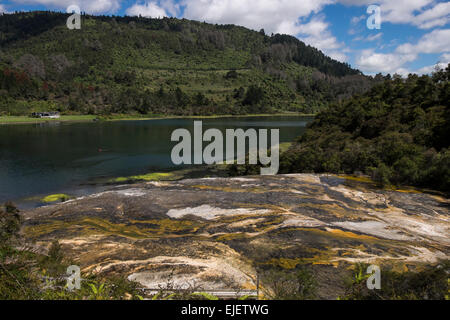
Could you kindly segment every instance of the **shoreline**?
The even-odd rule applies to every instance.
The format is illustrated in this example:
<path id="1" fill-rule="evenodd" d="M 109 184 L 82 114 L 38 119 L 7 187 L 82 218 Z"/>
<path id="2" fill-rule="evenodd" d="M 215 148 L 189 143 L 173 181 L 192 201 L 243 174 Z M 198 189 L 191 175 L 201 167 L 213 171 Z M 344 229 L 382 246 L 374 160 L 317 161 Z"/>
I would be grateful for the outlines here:
<path id="1" fill-rule="evenodd" d="M 141 117 L 134 115 L 116 115 L 109 117 L 89 115 L 62 115 L 61 118 L 55 119 L 45 119 L 33 118 L 26 116 L 6 116 L 0 117 L 0 125 L 34 124 L 45 123 L 53 123 L 64 122 L 68 123 L 85 122 L 94 122 L 96 119 L 100 122 L 104 121 L 108 122 L 123 121 L 146 121 L 155 120 L 178 119 L 209 119 L 232 118 L 261 117 L 283 117 L 287 116 L 302 117 L 314 117 L 316 114 L 288 113 L 278 113 L 274 114 L 256 114 L 234 115 L 222 115 L 200 116 L 188 116 L 166 115 L 159 116 L 157 115 L 150 115 Z"/>

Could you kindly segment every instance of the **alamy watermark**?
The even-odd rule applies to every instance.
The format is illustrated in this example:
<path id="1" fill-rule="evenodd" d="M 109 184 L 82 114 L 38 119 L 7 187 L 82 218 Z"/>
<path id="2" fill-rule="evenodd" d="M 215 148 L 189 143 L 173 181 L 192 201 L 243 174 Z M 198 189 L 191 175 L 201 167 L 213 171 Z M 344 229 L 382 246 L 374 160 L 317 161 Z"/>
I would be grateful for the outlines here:
<path id="1" fill-rule="evenodd" d="M 380 290 L 381 288 L 381 270 L 379 266 L 375 265 L 370 265 L 367 270 L 367 274 L 371 275 L 368 278 L 366 283 L 369 290 L 373 290 L 375 289 Z"/>
<path id="2" fill-rule="evenodd" d="M 381 268 L 377 265 L 370 265 L 367 269 L 366 273 L 371 276 L 367 277 L 366 285 L 369 290 L 381 290 Z M 70 291 L 77 290 L 81 289 L 81 274 L 80 267 L 75 265 L 67 267 L 67 289 Z"/>
<path id="3" fill-rule="evenodd" d="M 381 7 L 378 5 L 370 5 L 367 9 L 367 13 L 372 15 L 368 16 L 367 23 L 367 28 L 370 30 L 379 29 L 377 30 L 381 29 L 381 25 L 382 21 L 381 16 Z"/>
<path id="4" fill-rule="evenodd" d="M 68 276 L 67 279 L 67 289 L 70 291 L 77 290 L 81 289 L 81 274 L 80 267 L 75 265 L 74 265 L 67 267 L 67 272 L 66 272 Z"/>
<path id="5" fill-rule="evenodd" d="M 67 8 L 67 13 L 72 14 L 67 20 L 66 24 L 68 29 L 72 30 L 77 29 L 81 29 L 81 10 L 79 6 L 75 5 L 72 5 Z"/>
<path id="6" fill-rule="evenodd" d="M 245 131 L 242 129 L 227 129 L 225 136 L 225 146 L 223 133 L 218 129 L 208 129 L 203 134 L 203 125 L 202 121 L 194 121 L 194 138 L 192 139 L 191 132 L 186 129 L 177 129 L 171 134 L 171 142 L 179 142 L 172 150 L 171 157 L 172 161 L 175 165 L 206 164 L 208 165 L 226 163 L 227 164 L 246 164 L 247 154 L 248 156 L 248 164 L 255 165 L 259 163 L 263 166 L 267 166 L 260 169 L 261 175 L 277 175 L 279 168 L 279 129 L 270 129 L 270 152 L 268 144 L 269 134 L 267 129 L 249 129 Z M 203 150 L 203 142 L 211 142 L 206 146 Z M 237 141 L 237 154 L 235 151 Z M 247 151 L 247 144 L 249 147 Z"/>

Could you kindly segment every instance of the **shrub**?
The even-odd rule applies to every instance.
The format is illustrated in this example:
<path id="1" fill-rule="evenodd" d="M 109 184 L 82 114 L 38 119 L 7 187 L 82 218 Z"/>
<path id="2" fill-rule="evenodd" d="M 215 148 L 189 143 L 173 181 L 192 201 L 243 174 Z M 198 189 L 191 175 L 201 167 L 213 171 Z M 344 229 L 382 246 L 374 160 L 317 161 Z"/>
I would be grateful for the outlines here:
<path id="1" fill-rule="evenodd" d="M 340 299 L 351 300 L 444 300 L 448 297 L 449 291 L 449 285 L 450 261 L 444 261 L 435 266 L 426 266 L 422 271 L 395 272 L 391 270 L 384 270 L 381 274 L 381 290 L 371 290 L 367 289 L 366 280 L 368 276 L 365 273 L 367 266 L 366 264 L 359 264 L 355 266 L 355 271 L 351 279 L 344 279 L 347 290 L 346 295 Z"/>
<path id="2" fill-rule="evenodd" d="M 275 300 L 300 300 L 313 299 L 316 293 L 317 285 L 316 281 L 312 273 L 309 269 L 304 267 L 291 270 L 286 270 L 272 269 L 262 273 L 261 280 L 264 288 L 263 292 L 266 297 Z"/>

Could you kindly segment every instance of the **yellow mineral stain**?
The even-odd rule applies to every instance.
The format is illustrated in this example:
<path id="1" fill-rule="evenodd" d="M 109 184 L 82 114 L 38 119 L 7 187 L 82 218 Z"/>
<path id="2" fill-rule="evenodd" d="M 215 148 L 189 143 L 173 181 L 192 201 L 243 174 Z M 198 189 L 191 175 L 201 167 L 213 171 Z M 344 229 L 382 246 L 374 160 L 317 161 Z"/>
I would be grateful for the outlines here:
<path id="1" fill-rule="evenodd" d="M 337 176 L 337 177 L 352 181 L 356 181 L 357 182 L 373 184 L 375 183 L 373 180 L 366 176 L 357 176 L 359 177 L 353 176 L 344 175 L 342 176 Z"/>
<path id="2" fill-rule="evenodd" d="M 423 193 L 421 191 L 411 188 L 407 188 L 409 189 L 394 189 L 394 191 L 402 193 L 417 194 Z"/>
<path id="3" fill-rule="evenodd" d="M 106 220 L 97 218 L 87 218 L 69 222 L 55 221 L 35 226 L 29 226 L 24 229 L 25 234 L 31 237 L 39 237 L 56 231 L 69 230 L 74 231 L 78 230 L 85 235 L 93 235 L 97 234 L 108 235 L 117 235 L 129 238 L 136 239 L 151 238 L 157 236 L 178 236 L 173 233 L 183 232 L 194 233 L 202 226 L 200 222 L 167 219 L 142 221 L 130 221 L 130 224 L 116 224 Z M 155 225 L 155 228 L 138 227 L 141 224 L 150 224 Z"/>
<path id="4" fill-rule="evenodd" d="M 327 232 L 329 232 L 337 236 L 342 237 L 355 239 L 370 240 L 375 240 L 378 239 L 372 236 L 364 235 L 359 235 L 352 232 L 340 230 L 341 229 L 336 229 L 326 228 Z"/>
<path id="5" fill-rule="evenodd" d="M 193 185 L 192 188 L 201 189 L 199 190 L 204 190 L 219 191 L 231 193 L 263 193 L 267 191 L 262 188 L 241 188 L 223 187 L 204 185 Z"/>
<path id="6" fill-rule="evenodd" d="M 219 241 L 229 241 L 234 240 L 245 239 L 249 237 L 244 233 L 233 233 L 231 234 L 227 234 L 219 236 L 216 240 Z"/>
<path id="7" fill-rule="evenodd" d="M 118 183 L 122 183 L 132 181 L 151 181 L 170 180 L 174 180 L 178 177 L 174 174 L 172 173 L 148 173 L 150 174 L 141 175 L 126 177 L 122 177 L 116 178 L 110 181 L 111 182 Z"/>
<path id="8" fill-rule="evenodd" d="M 274 258 L 270 260 L 266 263 L 274 266 L 278 266 L 285 269 L 293 269 L 302 262 L 300 258 L 293 259 L 285 258 L 280 258 L 276 259 Z"/>

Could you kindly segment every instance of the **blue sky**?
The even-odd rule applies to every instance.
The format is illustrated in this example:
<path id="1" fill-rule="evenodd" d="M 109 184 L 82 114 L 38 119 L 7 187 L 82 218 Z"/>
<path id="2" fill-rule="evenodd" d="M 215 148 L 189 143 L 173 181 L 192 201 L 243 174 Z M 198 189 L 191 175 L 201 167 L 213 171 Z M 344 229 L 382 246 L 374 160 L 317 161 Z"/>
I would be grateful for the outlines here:
<path id="1" fill-rule="evenodd" d="M 338 60 L 347 62 L 367 74 L 382 73 L 398 73 L 403 75 L 413 72 L 421 74 L 431 72 L 438 63 L 442 66 L 450 62 L 450 1 L 423 0 L 246 0 L 99 0 L 0 0 L 0 12 L 7 12 L 34 10 L 53 10 L 64 11 L 71 5 L 78 5 L 82 11 L 94 14 L 139 15 L 153 17 L 172 16 L 216 23 L 231 23 L 248 27 L 257 30 L 264 28 L 267 33 L 287 33 L 295 36 Z M 371 15 L 366 11 L 370 5 L 379 5 L 381 24 L 380 29 L 368 29 L 367 22 Z"/>

